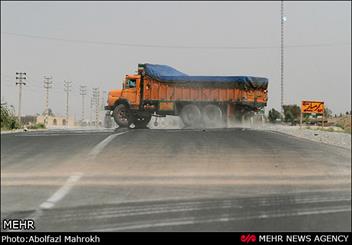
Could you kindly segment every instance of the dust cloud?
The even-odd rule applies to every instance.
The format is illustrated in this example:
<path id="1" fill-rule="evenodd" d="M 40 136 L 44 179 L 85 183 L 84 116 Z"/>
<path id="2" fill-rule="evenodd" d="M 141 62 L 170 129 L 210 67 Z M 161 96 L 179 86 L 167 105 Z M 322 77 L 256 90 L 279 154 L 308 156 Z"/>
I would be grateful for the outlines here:
<path id="1" fill-rule="evenodd" d="M 158 117 L 157 119 L 153 116 L 147 127 L 151 129 L 188 129 L 192 128 L 201 129 L 205 129 L 228 128 L 250 128 L 254 127 L 259 128 L 265 125 L 265 119 L 260 115 L 255 115 L 255 116 L 241 120 L 230 120 L 226 123 L 227 122 L 221 122 L 209 124 L 203 122 L 198 125 L 200 126 L 192 127 L 188 127 L 184 124 L 179 116 L 174 116 Z M 157 122 L 157 125 L 154 123 Z"/>

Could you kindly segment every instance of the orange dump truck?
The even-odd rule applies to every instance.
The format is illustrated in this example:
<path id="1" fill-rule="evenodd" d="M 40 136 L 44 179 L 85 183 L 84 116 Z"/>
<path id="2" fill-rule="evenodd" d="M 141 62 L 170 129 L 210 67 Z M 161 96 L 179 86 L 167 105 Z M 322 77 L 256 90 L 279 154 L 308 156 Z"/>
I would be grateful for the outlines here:
<path id="1" fill-rule="evenodd" d="M 121 127 L 129 127 L 132 123 L 138 128 L 146 127 L 152 116 L 156 117 L 170 115 L 180 116 L 184 124 L 191 127 L 200 125 L 209 126 L 220 125 L 228 120 L 237 116 L 241 116 L 246 113 L 261 110 L 267 103 L 267 95 L 268 79 L 260 77 L 242 76 L 190 76 L 166 65 L 138 64 L 138 74 L 126 75 L 122 90 L 109 90 L 107 104 L 105 107 L 108 116 L 112 116 L 117 124 Z"/>

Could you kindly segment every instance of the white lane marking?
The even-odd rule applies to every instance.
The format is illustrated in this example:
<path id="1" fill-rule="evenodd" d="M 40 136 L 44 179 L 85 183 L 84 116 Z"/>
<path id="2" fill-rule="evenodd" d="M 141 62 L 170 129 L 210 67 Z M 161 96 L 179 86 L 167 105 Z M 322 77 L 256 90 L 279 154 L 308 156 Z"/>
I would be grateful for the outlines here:
<path id="1" fill-rule="evenodd" d="M 179 208 L 168 210 L 150 210 L 135 212 L 126 211 L 126 212 L 121 211 L 119 212 L 100 212 L 102 213 L 95 212 L 91 212 L 90 211 L 89 216 L 81 216 L 82 214 L 65 215 L 65 214 L 55 219 L 58 221 L 62 221 L 75 220 L 73 221 L 82 220 L 94 220 L 110 218 L 115 218 L 131 216 L 145 215 L 158 214 L 163 214 L 178 213 L 183 212 L 200 211 L 218 209 L 220 208 L 216 207 L 201 208 L 197 207 L 179 207 Z M 235 207 L 236 206 L 221 206 L 220 209 L 239 208 L 241 208 L 239 206 Z"/>
<path id="2" fill-rule="evenodd" d="M 82 177 L 82 173 L 78 173 L 78 174 L 70 176 L 63 186 L 59 189 L 48 199 L 40 205 L 40 208 L 43 209 L 49 209 L 51 208 L 59 201 L 65 196 L 67 195 L 77 181 Z"/>
<path id="3" fill-rule="evenodd" d="M 113 134 L 109 136 L 99 143 L 92 149 L 88 155 L 90 158 L 94 158 L 102 151 L 104 147 L 116 137 L 123 134 L 127 133 L 129 131 L 124 131 L 126 132 L 122 132 L 115 134 Z"/>
<path id="4" fill-rule="evenodd" d="M 110 129 L 106 129 L 108 130 L 72 130 L 52 131 L 42 131 L 38 132 L 32 131 L 26 132 L 20 131 L 21 134 L 13 135 L 16 137 L 39 137 L 62 136 L 66 136 L 85 135 L 92 135 L 92 133 L 110 133 L 114 132 Z"/>
<path id="5" fill-rule="evenodd" d="M 229 209 L 227 208 L 236 209 L 240 209 L 244 207 L 236 204 L 226 204 L 226 200 L 223 205 L 219 205 L 222 203 L 201 203 L 201 202 L 197 205 L 178 205 L 169 207 L 164 205 L 152 207 L 135 207 L 131 208 L 129 207 L 120 209 L 112 208 L 108 208 L 101 211 L 94 211 L 90 212 L 88 217 L 83 215 L 79 212 L 73 213 L 66 213 L 59 216 L 57 220 L 85 220 L 98 219 L 113 218 L 130 216 L 145 215 L 155 214 L 170 213 L 184 212 L 189 211 L 200 211 L 216 209 Z M 327 201 L 326 203 L 330 202 L 341 201 L 349 201 L 352 199 L 344 199 L 340 200 L 335 200 Z M 259 214 L 259 218 L 266 218 L 269 216 L 265 213 L 260 215 Z M 206 205 L 212 205 L 207 207 L 199 207 L 199 205 Z M 301 203 L 297 202 L 296 204 L 305 204 L 306 202 Z M 230 217 L 222 217 L 225 219 Z"/>
<path id="6" fill-rule="evenodd" d="M 189 225 L 209 223 L 220 222 L 226 222 L 242 220 L 257 219 L 262 219 L 284 217 L 297 216 L 307 215 L 322 214 L 345 212 L 351 211 L 351 208 L 347 206 L 344 206 L 333 209 L 323 210 L 319 210 L 303 211 L 295 213 L 289 214 L 269 214 L 264 218 L 263 215 L 257 215 L 245 217 L 229 217 L 222 215 L 218 218 L 200 219 L 198 220 L 194 217 L 181 218 L 171 219 L 167 222 L 163 222 L 163 220 L 154 220 L 154 223 L 149 223 L 145 224 L 136 222 L 137 223 L 128 223 L 124 226 L 103 228 L 104 229 L 96 229 L 93 231 L 100 232 L 119 231 L 123 230 L 138 229 L 144 229 L 158 227 L 172 226 Z"/>
<path id="7" fill-rule="evenodd" d="M 145 228 L 162 227 L 169 226 L 188 225 L 192 225 L 200 222 L 195 222 L 193 217 L 191 217 L 186 220 L 177 221 L 177 219 L 174 220 L 176 221 L 164 222 L 149 224 L 144 224 L 138 225 L 140 224 L 134 225 L 130 225 L 122 227 L 118 227 L 101 229 L 96 229 L 92 231 L 99 232 L 105 232 L 116 231 L 132 229 L 141 229 Z"/>
<path id="8" fill-rule="evenodd" d="M 15 137 L 44 137 L 61 136 L 75 136 L 79 135 L 77 136 L 88 135 L 93 135 L 90 133 L 80 133 L 64 134 L 58 134 L 54 133 L 56 134 L 37 134 L 29 135 L 31 134 L 25 135 L 15 135 Z"/>

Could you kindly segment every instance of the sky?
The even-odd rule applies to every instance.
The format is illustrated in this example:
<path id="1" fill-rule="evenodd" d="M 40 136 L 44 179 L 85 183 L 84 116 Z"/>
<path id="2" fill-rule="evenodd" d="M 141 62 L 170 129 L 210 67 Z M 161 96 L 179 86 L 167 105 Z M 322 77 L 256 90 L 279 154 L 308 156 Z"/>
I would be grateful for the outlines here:
<path id="1" fill-rule="evenodd" d="M 44 76 L 53 76 L 53 87 L 49 93 L 49 106 L 56 115 L 65 115 L 66 97 L 63 84 L 65 80 L 72 82 L 72 91 L 69 98 L 70 115 L 79 118 L 81 114 L 81 101 L 79 86 L 85 84 L 88 88 L 85 109 L 88 111 L 92 88 L 99 87 L 101 91 L 121 88 L 121 82 L 125 74 L 133 74 L 137 69 L 137 63 L 167 64 L 189 75 L 245 75 L 267 77 L 269 81 L 269 99 L 266 111 L 272 108 L 280 110 L 280 1 L 265 2 L 82 2 L 65 1 L 61 2 L 1 2 L 1 98 L 18 109 L 18 88 L 15 84 L 16 72 L 27 72 L 27 84 L 23 87 L 22 108 L 22 115 L 31 115 L 44 112 L 45 92 L 43 86 Z M 285 20 L 284 25 L 284 104 L 300 104 L 301 99 L 321 100 L 336 114 L 351 111 L 351 2 L 324 1 L 320 2 L 284 2 Z"/>

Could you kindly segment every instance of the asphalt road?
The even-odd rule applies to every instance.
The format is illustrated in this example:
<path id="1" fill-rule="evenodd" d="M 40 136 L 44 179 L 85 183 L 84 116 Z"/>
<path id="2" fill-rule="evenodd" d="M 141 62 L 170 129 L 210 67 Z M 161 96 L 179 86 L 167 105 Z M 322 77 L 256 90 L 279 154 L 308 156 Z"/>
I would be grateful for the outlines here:
<path id="1" fill-rule="evenodd" d="M 233 129 L 185 130 L 85 130 L 30 132 L 1 135 L 1 219 L 18 218 L 33 218 L 38 231 L 351 231 L 351 154 L 349 150 L 293 137 L 275 132 L 237 128 Z"/>

